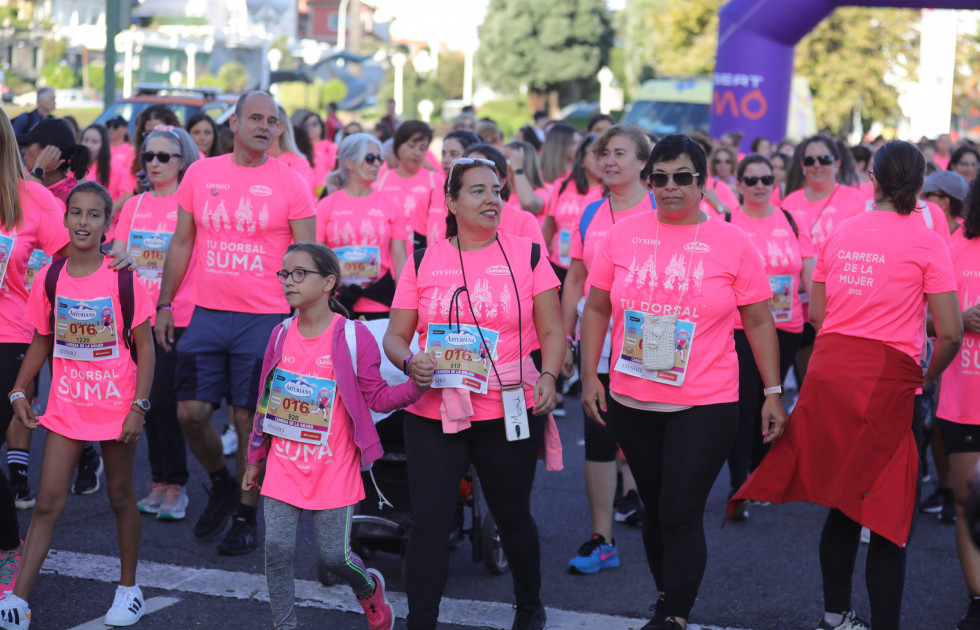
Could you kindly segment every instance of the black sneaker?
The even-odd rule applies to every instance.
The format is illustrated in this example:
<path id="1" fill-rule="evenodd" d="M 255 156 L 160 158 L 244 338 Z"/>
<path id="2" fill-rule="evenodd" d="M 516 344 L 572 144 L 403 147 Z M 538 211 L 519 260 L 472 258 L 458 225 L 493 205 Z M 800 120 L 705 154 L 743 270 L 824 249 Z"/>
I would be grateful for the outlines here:
<path id="1" fill-rule="evenodd" d="M 92 448 L 83 450 L 77 466 L 77 473 L 76 478 L 72 487 L 72 493 L 80 495 L 88 495 L 96 492 L 101 488 L 100 477 L 104 471 L 103 460 L 96 450 Z"/>
<path id="2" fill-rule="evenodd" d="M 665 630 L 666 626 L 665 601 L 662 595 L 660 596 L 654 605 L 649 608 L 654 611 L 653 616 L 650 621 L 641 628 L 641 630 Z"/>
<path id="3" fill-rule="evenodd" d="M 199 538 L 208 538 L 221 532 L 234 512 L 240 500 L 238 492 L 234 492 L 228 495 L 219 494 L 214 488 L 209 489 L 205 488 L 209 496 L 208 502 L 205 509 L 196 522 L 194 529 L 194 535 Z"/>
<path id="4" fill-rule="evenodd" d="M 956 520 L 956 508 L 953 490 L 950 488 L 948 489 L 943 489 L 942 496 L 942 503 L 939 517 L 942 522 L 946 524 L 953 524 Z"/>
<path id="5" fill-rule="evenodd" d="M 514 621 L 512 626 L 512 630 L 543 630 L 546 622 L 546 614 L 543 605 L 539 604 L 534 607 L 524 607 L 518 606 L 516 612 Z"/>
<path id="6" fill-rule="evenodd" d="M 257 529 L 257 524 L 251 524 L 244 518 L 239 516 L 234 519 L 231 527 L 223 540 L 218 544 L 217 549 L 218 553 L 224 555 L 242 555 L 250 552 L 258 548 Z"/>
<path id="7" fill-rule="evenodd" d="M 630 490 L 622 497 L 614 514 L 614 518 L 616 522 L 624 522 L 630 525 L 637 526 L 641 525 L 644 517 L 644 511 L 636 490 Z"/>
<path id="8" fill-rule="evenodd" d="M 30 509 L 35 506 L 35 497 L 26 474 L 21 474 L 19 471 L 11 470 L 10 484 L 14 494 L 14 499 L 15 507 L 20 510 Z"/>
<path id="9" fill-rule="evenodd" d="M 967 613 L 960 621 L 957 626 L 957 630 L 980 630 L 980 597 L 972 597 L 970 603 Z"/>
<path id="10" fill-rule="evenodd" d="M 933 492 L 925 499 L 921 501 L 919 511 L 923 513 L 932 513 L 936 514 L 941 513 L 943 501 L 943 490 L 941 487 L 937 486 Z"/>

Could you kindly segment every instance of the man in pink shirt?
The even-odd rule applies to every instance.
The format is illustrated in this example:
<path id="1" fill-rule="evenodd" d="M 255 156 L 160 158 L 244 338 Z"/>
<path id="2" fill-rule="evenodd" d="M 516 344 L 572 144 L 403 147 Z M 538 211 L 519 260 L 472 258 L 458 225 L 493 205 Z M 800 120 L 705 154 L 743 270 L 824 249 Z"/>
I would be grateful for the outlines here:
<path id="1" fill-rule="evenodd" d="M 292 242 L 313 242 L 315 237 L 315 207 L 309 187 L 299 174 L 266 154 L 281 123 L 277 107 L 269 94 L 255 91 L 242 95 L 229 122 L 235 136 L 233 153 L 194 162 L 187 170 L 178 190 L 178 220 L 164 267 L 155 333 L 162 348 L 173 344 L 172 300 L 186 273 L 193 273 L 197 289 L 196 310 L 177 347 L 177 413 L 192 452 L 208 473 L 212 483 L 207 506 L 194 527 L 198 538 L 209 538 L 221 533 L 234 513 L 233 525 L 217 548 L 221 554 L 245 554 L 257 547 L 256 524 L 257 491 L 239 493 L 264 351 L 272 330 L 290 311 L 275 275 L 283 255 Z M 225 464 L 221 441 L 210 417 L 225 398 L 229 400 L 229 416 L 239 435 L 238 480 L 231 476 Z"/>

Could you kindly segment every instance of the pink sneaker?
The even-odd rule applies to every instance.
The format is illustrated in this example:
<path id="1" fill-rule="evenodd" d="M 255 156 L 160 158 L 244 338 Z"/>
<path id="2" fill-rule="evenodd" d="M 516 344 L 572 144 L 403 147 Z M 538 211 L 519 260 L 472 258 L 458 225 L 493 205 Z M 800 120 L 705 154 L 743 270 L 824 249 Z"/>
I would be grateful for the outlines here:
<path id="1" fill-rule="evenodd" d="M 0 552 L 0 591 L 5 592 L 12 591 L 15 585 L 22 556 L 15 550 Z"/>
<path id="2" fill-rule="evenodd" d="M 371 595 L 358 601 L 363 608 L 368 621 L 369 630 L 392 630 L 394 623 L 394 616 L 386 596 L 384 578 L 377 569 L 369 569 L 368 573 L 374 579 L 375 589 Z"/>

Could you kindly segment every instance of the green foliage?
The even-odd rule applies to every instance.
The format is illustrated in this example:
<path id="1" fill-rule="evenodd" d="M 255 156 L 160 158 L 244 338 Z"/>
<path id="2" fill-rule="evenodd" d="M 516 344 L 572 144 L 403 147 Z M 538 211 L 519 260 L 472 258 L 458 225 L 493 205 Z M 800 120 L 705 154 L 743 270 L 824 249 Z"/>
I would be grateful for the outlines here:
<path id="1" fill-rule="evenodd" d="M 80 79 L 75 72 L 69 65 L 58 62 L 49 62 L 43 67 L 39 84 L 57 89 L 62 89 L 74 87 L 80 84 Z"/>
<path id="2" fill-rule="evenodd" d="M 226 90 L 226 86 L 223 80 L 216 75 L 208 73 L 198 74 L 195 78 L 195 85 L 198 87 L 214 87 Z"/>
<path id="3" fill-rule="evenodd" d="M 524 125 L 530 122 L 528 114 L 529 104 L 527 98 L 514 98 L 487 102 L 479 107 L 479 116 L 492 118 L 504 134 L 505 138 L 509 139 Z"/>
<path id="4" fill-rule="evenodd" d="M 239 93 L 244 91 L 247 87 L 249 78 L 247 69 L 241 62 L 235 61 L 231 61 L 224 64 L 219 68 L 217 77 L 227 91 L 234 93 Z"/>
<path id="5" fill-rule="evenodd" d="M 278 84 L 278 99 L 286 110 L 291 112 L 297 109 L 306 109 L 318 112 L 323 116 L 328 102 L 334 101 L 340 102 L 346 97 L 347 91 L 346 85 L 338 79 L 332 79 L 327 82 L 318 80 L 311 84 L 300 82 L 283 82 Z"/>
<path id="6" fill-rule="evenodd" d="M 972 32 L 960 32 L 958 37 L 956 57 L 956 70 L 954 83 L 953 106 L 953 113 L 959 116 L 968 116 L 976 117 L 980 116 L 980 109 L 978 105 L 980 101 L 980 21 Z"/>
<path id="7" fill-rule="evenodd" d="M 694 76 L 711 74 L 714 68 L 718 34 L 719 11 L 726 0 L 627 0 L 626 7 L 620 15 L 620 27 L 624 37 L 624 72 L 628 83 L 637 86 L 649 78 L 668 75 L 687 75 Z"/>
<path id="8" fill-rule="evenodd" d="M 553 90 L 563 83 L 593 78 L 599 69 L 608 63 L 613 33 L 605 0 L 490 0 L 484 22 L 479 28 L 480 44 L 476 59 L 482 75 L 493 88 L 514 93 L 523 84 L 535 90 Z"/>
<path id="9" fill-rule="evenodd" d="M 443 94 L 449 99 L 462 99 L 463 91 L 464 70 L 465 62 L 465 56 L 458 51 L 447 54 L 439 54 L 438 61 L 439 62 L 436 80 L 441 88 Z"/>
<path id="10" fill-rule="evenodd" d="M 105 85 L 105 68 L 101 65 L 88 65 L 89 84 L 92 89 L 101 94 Z M 115 75 L 117 90 L 121 90 L 123 86 L 123 79 L 122 75 Z"/>
<path id="11" fill-rule="evenodd" d="M 42 40 L 42 50 L 43 58 L 49 63 L 58 63 L 63 58 L 67 45 L 65 40 L 46 38 Z"/>

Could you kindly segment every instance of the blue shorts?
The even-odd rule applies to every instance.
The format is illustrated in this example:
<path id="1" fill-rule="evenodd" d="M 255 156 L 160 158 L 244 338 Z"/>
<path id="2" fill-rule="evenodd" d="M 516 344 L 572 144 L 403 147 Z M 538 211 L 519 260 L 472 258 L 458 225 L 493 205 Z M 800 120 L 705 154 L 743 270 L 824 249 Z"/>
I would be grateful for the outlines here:
<path id="1" fill-rule="evenodd" d="M 226 397 L 231 405 L 254 409 L 257 402 L 262 363 L 273 328 L 285 319 L 286 315 L 274 314 L 256 314 L 214 310 L 196 306 L 190 322 L 177 344 L 176 387 L 176 400 L 197 400 L 211 403 L 217 407 Z"/>

